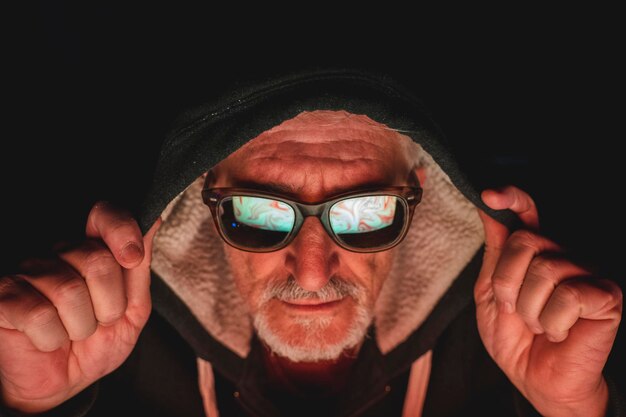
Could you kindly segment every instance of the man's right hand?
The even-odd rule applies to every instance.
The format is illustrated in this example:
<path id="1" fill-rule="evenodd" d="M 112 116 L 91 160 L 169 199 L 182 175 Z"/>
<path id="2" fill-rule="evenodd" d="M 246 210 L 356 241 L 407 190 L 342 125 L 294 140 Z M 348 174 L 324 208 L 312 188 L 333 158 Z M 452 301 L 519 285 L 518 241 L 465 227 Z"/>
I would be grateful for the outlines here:
<path id="1" fill-rule="evenodd" d="M 87 240 L 79 246 L 61 251 L 55 260 L 29 260 L 23 264 L 23 274 L 0 277 L 0 391 L 3 405 L 20 412 L 35 413 L 46 411 L 64 402 L 121 365 L 130 354 L 151 312 L 150 281 L 150 257 L 153 238 L 160 224 L 160 218 L 143 238 L 137 223 L 128 212 L 117 209 L 106 203 L 97 203 L 92 209 L 88 217 L 86 229 Z"/>

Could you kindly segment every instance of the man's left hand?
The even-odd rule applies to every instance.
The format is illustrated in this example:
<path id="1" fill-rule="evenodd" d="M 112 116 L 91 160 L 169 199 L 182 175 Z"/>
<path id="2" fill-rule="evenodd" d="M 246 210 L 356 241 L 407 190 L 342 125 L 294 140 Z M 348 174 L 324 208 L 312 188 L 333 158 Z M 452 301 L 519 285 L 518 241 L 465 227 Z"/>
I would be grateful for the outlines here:
<path id="1" fill-rule="evenodd" d="M 604 417 L 608 402 L 608 387 L 602 372 L 615 339 L 622 312 L 622 293 L 618 285 L 611 281 L 594 277 L 590 271 L 567 260 L 561 247 L 552 241 L 538 234 L 539 220 L 536 205 L 530 196 L 516 187 L 510 186 L 498 191 L 486 189 L 481 196 L 486 205 L 496 210 L 509 209 L 516 213 L 526 227 L 511 234 L 507 228 L 479 209 L 479 213 L 485 229 L 485 251 L 483 263 L 474 292 L 477 309 L 478 330 L 489 354 L 517 388 L 544 417 L 569 416 Z"/>

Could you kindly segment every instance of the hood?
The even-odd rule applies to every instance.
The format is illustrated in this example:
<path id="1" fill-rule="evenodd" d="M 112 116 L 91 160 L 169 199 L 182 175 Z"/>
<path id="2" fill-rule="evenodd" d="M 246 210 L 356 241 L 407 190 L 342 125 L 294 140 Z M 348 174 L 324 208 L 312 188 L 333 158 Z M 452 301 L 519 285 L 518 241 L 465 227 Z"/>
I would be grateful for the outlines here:
<path id="1" fill-rule="evenodd" d="M 431 348 L 437 337 L 458 312 L 471 302 L 473 283 L 478 271 L 484 239 L 483 228 L 475 207 L 480 208 L 504 224 L 512 226 L 516 218 L 508 211 L 494 211 L 483 205 L 478 193 L 457 166 L 442 134 L 418 100 L 397 83 L 385 76 L 349 70 L 334 70 L 301 73 L 247 85 L 234 85 L 230 92 L 182 115 L 163 144 L 152 187 L 146 198 L 139 220 L 144 233 L 159 215 L 164 221 L 155 239 L 152 264 L 154 309 L 175 327 L 201 358 L 211 362 L 217 357 L 224 373 L 231 374 L 250 353 L 253 331 L 251 320 L 235 287 L 224 251 L 224 244 L 214 228 L 210 211 L 202 202 L 201 193 L 204 173 L 259 134 L 303 112 L 318 110 L 341 110 L 368 117 L 410 138 L 410 156 L 415 164 L 425 168 L 427 179 L 421 204 L 417 206 L 409 233 L 397 248 L 390 276 L 385 282 L 375 307 L 374 332 L 376 345 L 383 355 L 390 356 L 410 346 L 418 354 Z"/>

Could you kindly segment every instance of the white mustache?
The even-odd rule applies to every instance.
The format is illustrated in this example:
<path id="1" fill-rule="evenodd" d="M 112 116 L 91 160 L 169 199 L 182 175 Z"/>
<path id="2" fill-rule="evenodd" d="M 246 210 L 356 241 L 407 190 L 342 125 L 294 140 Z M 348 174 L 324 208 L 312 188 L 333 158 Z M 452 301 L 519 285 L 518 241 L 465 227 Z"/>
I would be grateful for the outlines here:
<path id="1" fill-rule="evenodd" d="M 263 296 L 263 303 L 275 298 L 284 301 L 289 301 L 305 299 L 314 299 L 323 302 L 328 302 L 335 301 L 350 296 L 358 300 L 362 294 L 362 290 L 357 284 L 346 281 L 335 276 L 332 276 L 326 285 L 318 291 L 308 291 L 299 286 L 294 277 L 290 275 L 287 281 L 276 283 L 268 287 Z"/>

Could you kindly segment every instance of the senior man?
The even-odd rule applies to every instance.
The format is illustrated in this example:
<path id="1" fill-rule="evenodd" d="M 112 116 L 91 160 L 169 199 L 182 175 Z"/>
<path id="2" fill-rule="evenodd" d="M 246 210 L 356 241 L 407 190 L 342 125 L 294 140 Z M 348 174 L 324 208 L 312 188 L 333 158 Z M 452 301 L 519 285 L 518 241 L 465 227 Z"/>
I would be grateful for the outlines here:
<path id="1" fill-rule="evenodd" d="M 4 413 L 56 415 L 303 416 L 432 416 L 481 415 L 606 416 L 620 413 L 621 395 L 605 367 L 621 319 L 622 299 L 619 287 L 568 260 L 560 245 L 540 235 L 538 213 L 531 197 L 514 186 L 477 193 L 456 166 L 435 127 L 414 99 L 388 79 L 360 73 L 331 71 L 303 74 L 248 87 L 185 114 L 163 147 L 159 165 L 138 226 L 129 213 L 104 202 L 94 206 L 87 221 L 85 243 L 61 250 L 56 259 L 26 261 L 22 273 L 2 278 L 0 290 L 0 373 Z"/>

